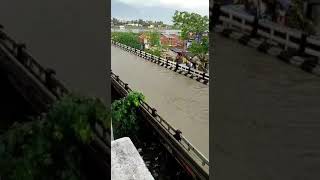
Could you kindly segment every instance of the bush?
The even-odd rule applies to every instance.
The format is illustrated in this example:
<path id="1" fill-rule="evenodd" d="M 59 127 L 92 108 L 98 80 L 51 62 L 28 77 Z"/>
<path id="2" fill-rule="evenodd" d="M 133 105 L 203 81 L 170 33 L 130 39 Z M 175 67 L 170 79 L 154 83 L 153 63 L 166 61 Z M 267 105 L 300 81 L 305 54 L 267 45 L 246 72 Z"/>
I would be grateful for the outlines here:
<path id="1" fill-rule="evenodd" d="M 149 49 L 144 51 L 146 52 L 159 57 L 161 56 L 161 50 L 157 49 Z"/>
<path id="2" fill-rule="evenodd" d="M 77 179 L 83 179 L 80 169 L 83 157 L 78 144 L 89 144 L 93 139 L 93 130 L 91 125 L 97 121 L 102 122 L 106 128 L 110 129 L 110 118 L 103 103 L 99 100 L 71 95 L 63 98 L 54 104 L 45 118 L 38 119 L 22 124 L 16 124 L 0 137 L 0 179 L 11 180 L 36 180 L 45 179 L 49 180 L 62 179 L 70 180 Z"/>
<path id="3" fill-rule="evenodd" d="M 126 45 L 137 49 L 141 49 L 141 45 L 139 41 L 139 37 L 138 34 L 130 32 L 113 32 L 112 35 L 112 39 L 115 41 Z"/>
<path id="4" fill-rule="evenodd" d="M 113 131 L 115 138 L 119 138 L 121 137 L 134 135 L 138 130 L 137 117 L 136 111 L 140 105 L 140 101 L 145 99 L 144 98 L 143 94 L 136 92 L 130 92 L 126 97 L 119 100 L 114 101 L 112 104 L 112 119 Z"/>

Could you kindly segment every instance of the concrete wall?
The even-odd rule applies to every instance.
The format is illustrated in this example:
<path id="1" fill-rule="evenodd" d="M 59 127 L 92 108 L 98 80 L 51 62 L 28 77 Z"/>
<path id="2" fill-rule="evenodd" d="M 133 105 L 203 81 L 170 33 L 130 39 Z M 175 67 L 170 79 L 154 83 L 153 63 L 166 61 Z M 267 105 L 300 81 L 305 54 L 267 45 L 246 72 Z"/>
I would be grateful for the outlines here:
<path id="1" fill-rule="evenodd" d="M 125 137 L 111 142 L 111 165 L 112 163 L 111 172 L 111 179 L 114 180 L 154 180 L 154 179 L 149 171 L 146 166 L 143 160 L 132 142 L 129 137 Z"/>

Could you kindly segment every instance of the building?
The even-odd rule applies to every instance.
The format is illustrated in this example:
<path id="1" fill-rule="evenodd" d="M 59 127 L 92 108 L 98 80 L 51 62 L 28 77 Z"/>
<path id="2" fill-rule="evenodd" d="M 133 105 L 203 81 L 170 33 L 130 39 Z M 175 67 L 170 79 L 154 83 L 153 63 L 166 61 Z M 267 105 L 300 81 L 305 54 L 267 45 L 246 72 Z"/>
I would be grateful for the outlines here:
<path id="1" fill-rule="evenodd" d="M 150 48 L 150 44 L 149 40 L 150 42 L 150 37 L 145 33 L 141 33 L 139 36 L 139 42 L 145 46 L 142 48 L 149 49 Z"/>
<path id="2" fill-rule="evenodd" d="M 161 45 L 165 45 L 171 47 L 173 47 L 184 48 L 184 44 L 183 40 L 181 40 L 179 36 L 175 34 L 166 34 L 162 33 L 160 37 L 160 41 Z"/>

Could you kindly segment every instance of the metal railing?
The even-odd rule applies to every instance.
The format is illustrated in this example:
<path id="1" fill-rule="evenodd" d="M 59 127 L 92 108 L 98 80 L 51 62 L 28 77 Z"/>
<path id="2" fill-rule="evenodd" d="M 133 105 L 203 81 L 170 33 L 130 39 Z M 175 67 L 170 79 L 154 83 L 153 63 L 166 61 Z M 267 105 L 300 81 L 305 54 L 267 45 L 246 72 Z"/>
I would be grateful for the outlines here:
<path id="1" fill-rule="evenodd" d="M 0 43 L 24 66 L 27 70 L 33 74 L 35 78 L 41 82 L 50 92 L 58 98 L 60 98 L 66 94 L 68 94 L 68 91 L 66 87 L 59 81 L 58 81 L 54 75 L 55 73 L 52 69 L 47 69 L 42 66 L 34 59 L 30 53 L 26 51 L 26 46 L 23 44 L 19 44 L 16 42 L 5 33 L 1 27 L 0 29 Z"/>
<path id="2" fill-rule="evenodd" d="M 209 160 L 198 150 L 181 134 L 180 135 L 181 140 L 180 141 L 176 141 L 185 151 L 192 155 L 193 159 L 205 169 L 209 169 Z M 141 100 L 140 102 L 142 107 L 150 114 L 151 114 L 153 118 L 157 123 L 161 125 L 161 126 L 173 139 L 176 134 L 178 130 L 171 125 L 159 115 L 157 113 L 156 109 L 147 104 L 146 102 Z M 123 82 L 119 77 L 112 72 L 111 73 L 111 79 L 117 83 L 121 86 L 125 94 L 126 95 L 131 92 L 132 92 L 132 90 L 128 85 L 128 84 Z"/>
<path id="3" fill-rule="evenodd" d="M 36 61 L 29 52 L 28 53 L 24 44 L 19 44 L 7 35 L 3 30 L 0 24 L 0 44 L 4 46 L 9 53 L 10 53 L 41 83 L 58 99 L 60 99 L 64 96 L 70 93 L 63 83 L 58 80 L 54 75 L 55 73 L 50 69 L 45 68 Z M 97 122 L 93 125 L 93 129 L 99 139 L 107 145 L 111 143 L 107 140 L 111 140 L 110 134 L 108 129 L 106 129 L 104 125 L 99 122 Z M 45 113 L 42 114 L 45 116 Z"/>
<path id="4" fill-rule="evenodd" d="M 288 27 L 282 26 L 276 23 L 267 20 L 261 19 L 255 19 L 256 17 L 245 13 L 237 9 L 232 5 L 227 5 L 229 6 L 224 6 L 220 7 L 220 13 L 218 18 L 223 27 L 228 28 L 232 28 L 240 31 L 246 33 L 252 33 L 256 29 L 258 35 L 266 39 L 274 41 L 283 46 L 286 51 L 288 48 L 299 49 L 301 53 L 306 53 L 313 56 L 320 57 L 320 41 L 319 37 L 314 36 L 300 30 Z M 258 23 L 254 24 L 256 20 Z"/>
<path id="5" fill-rule="evenodd" d="M 174 70 L 179 70 L 186 73 L 190 74 L 194 77 L 195 77 L 199 80 L 201 79 L 208 83 L 209 79 L 209 74 L 199 70 L 192 68 L 189 67 L 184 64 L 177 64 L 176 62 L 160 57 L 156 56 L 141 50 L 125 45 L 115 41 L 111 40 L 111 43 L 116 46 L 127 51 L 137 55 L 147 60 L 149 60 L 162 66 L 173 69 Z"/>

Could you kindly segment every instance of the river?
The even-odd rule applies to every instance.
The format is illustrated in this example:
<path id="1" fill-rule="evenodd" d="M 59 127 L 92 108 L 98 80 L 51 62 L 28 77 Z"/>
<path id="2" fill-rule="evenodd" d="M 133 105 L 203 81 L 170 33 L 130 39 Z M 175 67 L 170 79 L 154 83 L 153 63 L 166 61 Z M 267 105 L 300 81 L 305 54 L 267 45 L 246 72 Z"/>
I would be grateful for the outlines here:
<path id="1" fill-rule="evenodd" d="M 320 128 L 320 113 L 319 109 L 320 101 L 320 77 L 307 73 L 296 67 L 285 63 L 272 56 L 261 53 L 253 48 L 244 46 L 235 41 L 220 36 L 215 33 L 215 53 L 216 71 L 215 94 L 219 95 L 214 97 L 214 117 L 213 121 L 214 127 L 214 159 L 217 164 L 216 169 L 217 174 L 216 179 L 236 179 L 240 180 L 257 179 L 263 180 L 272 179 L 312 179 L 319 176 L 320 154 L 319 132 Z"/>
<path id="2" fill-rule="evenodd" d="M 175 127 L 181 130 L 184 136 L 199 150 L 209 159 L 209 86 L 201 83 L 158 65 L 143 59 L 119 48 L 112 46 L 111 49 L 111 68 L 115 74 L 119 75 L 120 79 L 129 84 L 132 89 L 140 91 L 146 96 L 146 100 L 151 106 L 157 108 L 158 114 Z"/>

